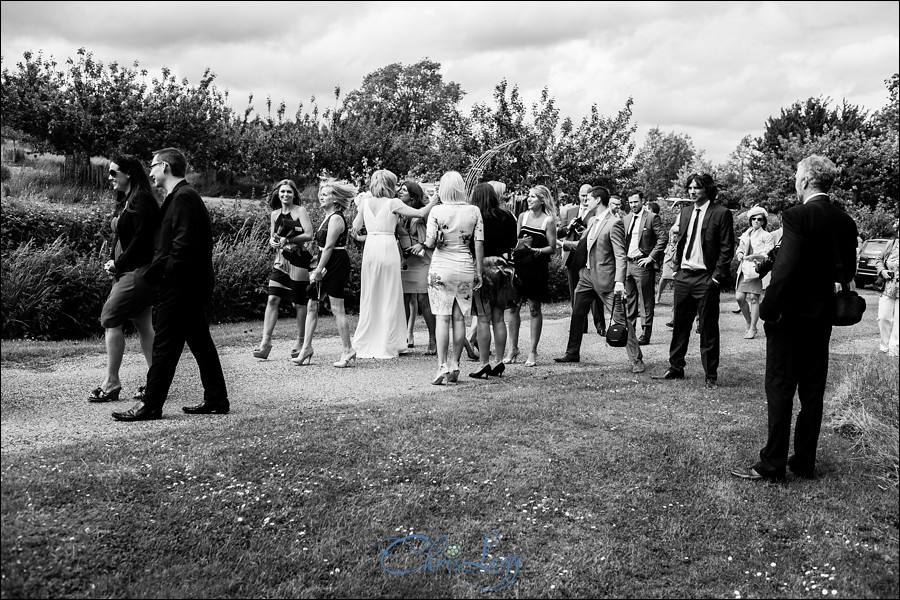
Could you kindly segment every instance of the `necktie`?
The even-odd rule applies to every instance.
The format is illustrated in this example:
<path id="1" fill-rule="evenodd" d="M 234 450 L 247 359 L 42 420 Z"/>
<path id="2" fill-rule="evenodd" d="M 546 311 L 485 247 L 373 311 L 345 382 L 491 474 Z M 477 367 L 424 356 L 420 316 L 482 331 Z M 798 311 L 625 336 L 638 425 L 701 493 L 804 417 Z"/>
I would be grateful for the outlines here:
<path id="1" fill-rule="evenodd" d="M 632 236 L 635 225 L 635 223 L 638 219 L 639 215 L 632 213 L 632 217 L 628 233 L 626 236 L 625 244 L 626 252 L 630 250 Z"/>
<path id="2" fill-rule="evenodd" d="M 701 209 L 695 209 L 694 222 L 691 231 L 688 243 L 685 247 L 683 253 L 682 258 L 682 262 L 686 258 L 690 256 L 692 251 L 695 240 L 699 222 Z"/>

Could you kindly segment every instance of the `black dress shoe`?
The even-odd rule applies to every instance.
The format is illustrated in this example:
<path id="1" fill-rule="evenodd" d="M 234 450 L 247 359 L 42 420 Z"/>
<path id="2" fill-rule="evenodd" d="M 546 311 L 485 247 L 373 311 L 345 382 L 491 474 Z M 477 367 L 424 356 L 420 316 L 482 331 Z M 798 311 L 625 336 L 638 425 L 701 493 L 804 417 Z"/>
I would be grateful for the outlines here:
<path id="1" fill-rule="evenodd" d="M 638 340 L 638 344 L 642 346 L 649 345 L 649 341 L 645 336 L 641 336 Z"/>
<path id="2" fill-rule="evenodd" d="M 705 388 L 708 390 L 716 390 L 718 387 L 716 379 L 706 378 L 705 383 Z"/>
<path id="3" fill-rule="evenodd" d="M 654 379 L 679 380 L 684 379 L 684 372 L 673 368 L 668 368 L 664 373 L 656 375 L 652 375 L 651 378 Z"/>
<path id="4" fill-rule="evenodd" d="M 151 407 L 142 402 L 138 402 L 134 407 L 124 412 L 116 412 L 112 413 L 112 417 L 118 421 L 129 422 L 136 421 L 157 420 L 162 418 L 161 407 Z"/>
<path id="5" fill-rule="evenodd" d="M 189 407 L 183 407 L 183 412 L 187 414 L 227 414 L 231 408 L 228 400 L 224 400 L 216 403 L 205 401 L 195 406 Z"/>
<path id="6" fill-rule="evenodd" d="M 561 357 L 554 358 L 554 361 L 558 363 L 580 363 L 580 356 L 573 356 L 567 354 Z"/>

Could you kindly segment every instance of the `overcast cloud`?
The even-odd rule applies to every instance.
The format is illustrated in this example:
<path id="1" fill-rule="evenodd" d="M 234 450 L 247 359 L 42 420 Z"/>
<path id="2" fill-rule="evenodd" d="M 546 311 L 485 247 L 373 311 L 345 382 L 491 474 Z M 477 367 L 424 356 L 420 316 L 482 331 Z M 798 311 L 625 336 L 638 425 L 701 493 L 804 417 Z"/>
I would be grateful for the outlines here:
<path id="1" fill-rule="evenodd" d="M 457 81 L 466 93 L 464 108 L 481 101 L 492 105 L 492 89 L 502 78 L 518 86 L 527 104 L 537 102 L 545 85 L 562 113 L 578 123 L 596 102 L 601 115 L 615 115 L 632 96 L 639 146 L 651 127 L 688 134 L 714 163 L 724 162 L 745 135 L 760 135 L 767 118 L 798 100 L 821 96 L 877 110 L 888 102 L 884 80 L 900 70 L 900 2 L 518 2 L 48 2 L 2 2 L 1 48 L 4 68 L 14 67 L 25 51 L 42 51 L 62 62 L 83 46 L 102 62 L 138 63 L 156 76 L 163 65 L 195 84 L 207 66 L 216 74 L 218 87 L 229 90 L 232 105 L 242 112 L 252 91 L 258 111 L 267 95 L 286 102 L 290 114 L 315 95 L 320 106 L 332 106 L 335 86 L 345 93 L 360 86 L 364 75 L 393 62 L 412 64 L 426 57 L 441 63 L 445 81 Z"/>

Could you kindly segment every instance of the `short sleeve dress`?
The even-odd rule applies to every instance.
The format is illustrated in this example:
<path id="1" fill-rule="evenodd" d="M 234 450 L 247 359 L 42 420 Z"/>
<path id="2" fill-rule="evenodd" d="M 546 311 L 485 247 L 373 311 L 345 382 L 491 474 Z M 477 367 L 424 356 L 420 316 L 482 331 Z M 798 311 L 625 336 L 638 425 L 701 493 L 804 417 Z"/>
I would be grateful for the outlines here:
<path id="1" fill-rule="evenodd" d="M 467 204 L 443 204 L 434 207 L 429 214 L 426 234 L 428 242 L 439 239 L 438 232 L 441 232 L 442 241 L 436 245 L 429 272 L 428 289 L 429 299 L 433 315 L 452 315 L 454 302 L 458 304 L 464 316 L 471 311 L 475 270 L 475 259 L 472 249 L 474 241 L 484 241 L 484 226 L 480 210 L 475 206 Z"/>

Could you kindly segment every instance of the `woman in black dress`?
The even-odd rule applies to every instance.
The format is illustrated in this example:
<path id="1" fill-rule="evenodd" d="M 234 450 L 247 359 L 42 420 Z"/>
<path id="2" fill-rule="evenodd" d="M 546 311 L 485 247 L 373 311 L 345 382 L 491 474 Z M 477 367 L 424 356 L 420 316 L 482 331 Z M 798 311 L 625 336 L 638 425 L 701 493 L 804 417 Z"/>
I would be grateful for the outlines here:
<path id="1" fill-rule="evenodd" d="M 521 300 L 528 300 L 531 318 L 530 326 L 531 346 L 528 358 L 524 364 L 529 367 L 535 366 L 542 327 L 542 303 L 549 300 L 549 264 L 556 247 L 556 208 L 551 194 L 547 186 L 539 185 L 530 189 L 527 201 L 528 209 L 518 217 L 518 234 L 519 240 L 514 250 L 515 272 L 521 284 L 519 291 Z M 520 324 L 519 305 L 508 311 L 509 343 L 511 350 L 507 356 L 503 358 L 503 363 L 515 363 L 519 354 L 518 341 Z"/>
<path id="2" fill-rule="evenodd" d="M 159 206 L 153 192 L 146 169 L 139 159 L 130 155 L 122 155 L 109 164 L 109 179 L 116 191 L 117 203 L 112 228 L 115 238 L 112 257 L 103 267 L 114 280 L 110 294 L 102 310 L 100 321 L 105 330 L 108 363 L 106 380 L 91 392 L 88 399 L 92 402 L 104 402 L 118 400 L 122 386 L 119 377 L 119 369 L 124 356 L 125 342 L 123 327 L 125 321 L 130 320 L 135 324 L 148 367 L 152 362 L 152 348 L 155 336 L 152 324 L 151 307 L 156 291 L 143 280 L 142 273 L 152 260 L 154 251 L 154 234 L 159 218 Z M 142 399 L 143 386 L 139 386 L 135 399 Z"/>
<path id="3" fill-rule="evenodd" d="M 481 368 L 469 375 L 474 378 L 485 378 L 489 375 L 501 376 L 506 366 L 500 359 L 504 356 L 507 339 L 507 330 L 503 315 L 513 291 L 513 268 L 509 260 L 512 249 L 516 244 L 517 227 L 515 217 L 500 206 L 500 200 L 493 186 L 487 182 L 475 186 L 470 203 L 479 208 L 484 224 L 483 286 L 474 292 L 473 308 L 477 318 L 477 335 Z M 490 362 L 490 345 L 493 328 L 496 364 L 492 366 Z"/>
<path id="4" fill-rule="evenodd" d="M 347 285 L 351 274 L 351 262 L 345 246 L 349 230 L 345 213 L 358 190 L 350 184 L 330 180 L 321 184 L 319 192 L 319 202 L 325 216 L 314 237 L 319 250 L 316 264 L 310 275 L 304 342 L 299 355 L 291 361 L 298 365 L 309 364 L 313 355 L 312 342 L 318 319 L 318 303 L 328 296 L 343 348 L 341 356 L 334 366 L 340 368 L 354 366 L 356 359 L 356 353 L 351 344 L 349 325 L 344 306 Z"/>

